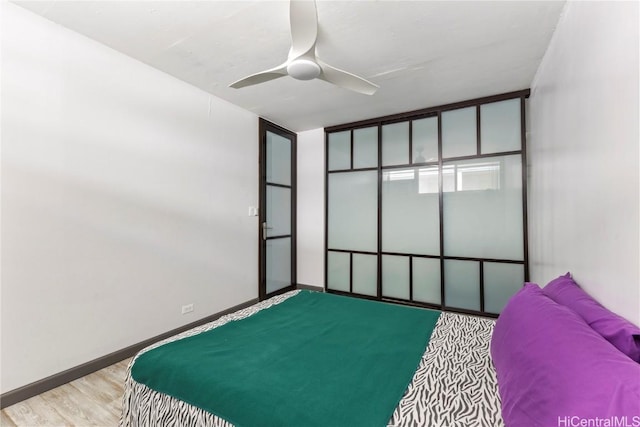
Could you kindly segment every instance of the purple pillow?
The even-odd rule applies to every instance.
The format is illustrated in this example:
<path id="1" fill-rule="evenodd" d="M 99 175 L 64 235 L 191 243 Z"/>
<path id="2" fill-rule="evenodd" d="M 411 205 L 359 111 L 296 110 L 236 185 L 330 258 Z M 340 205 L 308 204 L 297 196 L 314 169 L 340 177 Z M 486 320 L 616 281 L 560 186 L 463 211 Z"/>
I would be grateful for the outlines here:
<path id="1" fill-rule="evenodd" d="M 526 284 L 523 288 L 511 298 L 497 320 L 491 342 L 491 354 L 496 371 L 501 399 L 503 418 L 507 427 L 534 426 L 587 425 L 573 423 L 585 419 L 624 417 L 630 423 L 640 418 L 640 366 L 618 351 L 600 335 L 588 326 L 579 315 L 548 298 L 536 284 Z"/>
<path id="2" fill-rule="evenodd" d="M 592 328 L 617 348 L 636 362 L 640 362 L 640 329 L 625 319 L 610 311 L 595 300 L 582 289 L 571 277 L 570 272 L 553 280 L 542 289 L 543 293 L 558 303 L 569 308 L 578 314 Z"/>

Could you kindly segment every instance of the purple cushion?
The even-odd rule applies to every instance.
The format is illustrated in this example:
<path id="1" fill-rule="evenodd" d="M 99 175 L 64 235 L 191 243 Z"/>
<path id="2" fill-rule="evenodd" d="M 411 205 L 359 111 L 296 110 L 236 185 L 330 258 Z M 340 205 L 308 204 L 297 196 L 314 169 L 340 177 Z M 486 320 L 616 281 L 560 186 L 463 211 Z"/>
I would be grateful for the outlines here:
<path id="1" fill-rule="evenodd" d="M 584 319 L 587 324 L 617 348 L 636 362 L 640 362 L 640 329 L 625 319 L 610 311 L 595 300 L 589 295 L 571 278 L 570 272 L 553 280 L 543 288 L 543 293 L 558 303 L 571 309 Z"/>
<path id="2" fill-rule="evenodd" d="M 620 352 L 586 324 L 582 318 L 568 308 L 558 304 L 546 296 L 536 284 L 526 284 L 523 288 L 511 298 L 496 322 L 491 343 L 491 354 L 496 371 L 501 399 L 503 418 L 507 427 L 568 425 L 576 419 L 588 419 L 626 416 L 630 423 L 640 415 L 640 366 Z"/>

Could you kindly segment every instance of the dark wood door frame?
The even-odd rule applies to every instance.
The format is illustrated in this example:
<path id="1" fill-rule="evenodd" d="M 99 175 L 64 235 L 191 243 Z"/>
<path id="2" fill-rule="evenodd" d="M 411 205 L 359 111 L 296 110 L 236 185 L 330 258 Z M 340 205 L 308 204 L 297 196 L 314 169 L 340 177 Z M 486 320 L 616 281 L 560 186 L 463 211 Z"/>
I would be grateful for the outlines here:
<path id="1" fill-rule="evenodd" d="M 295 289 L 297 280 L 296 275 L 296 209 L 297 169 L 296 165 L 297 147 L 297 135 L 291 131 L 268 121 L 260 117 L 259 122 L 259 222 L 258 226 L 259 248 L 259 299 L 263 300 L 276 295 Z M 266 143 L 267 131 L 291 140 L 291 146 L 291 247 L 291 285 L 271 293 L 267 293 L 266 284 L 266 241 L 262 225 L 266 220 L 266 186 L 267 182 L 266 177 Z"/>

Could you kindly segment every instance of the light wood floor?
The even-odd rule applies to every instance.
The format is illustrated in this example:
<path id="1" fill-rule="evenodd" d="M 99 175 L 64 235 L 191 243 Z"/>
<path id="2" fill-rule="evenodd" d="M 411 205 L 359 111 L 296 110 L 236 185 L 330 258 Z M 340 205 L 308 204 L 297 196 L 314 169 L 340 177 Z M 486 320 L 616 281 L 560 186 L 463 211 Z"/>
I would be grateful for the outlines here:
<path id="1" fill-rule="evenodd" d="M 128 359 L 39 395 L 5 408 L 1 411 L 0 426 L 36 427 L 41 426 L 53 427 L 64 426 L 87 426 L 114 427 L 118 425 L 122 406 L 123 388 L 127 366 L 131 359 Z"/>

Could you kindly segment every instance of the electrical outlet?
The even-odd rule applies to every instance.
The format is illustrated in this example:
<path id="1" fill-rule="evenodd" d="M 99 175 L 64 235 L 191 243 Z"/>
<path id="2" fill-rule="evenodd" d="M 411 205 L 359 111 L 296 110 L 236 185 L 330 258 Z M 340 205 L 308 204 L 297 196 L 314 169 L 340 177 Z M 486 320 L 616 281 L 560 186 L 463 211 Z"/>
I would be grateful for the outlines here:
<path id="1" fill-rule="evenodd" d="M 193 304 L 189 304 L 187 305 L 183 305 L 181 310 L 182 314 L 186 314 L 194 311 L 194 306 Z"/>

